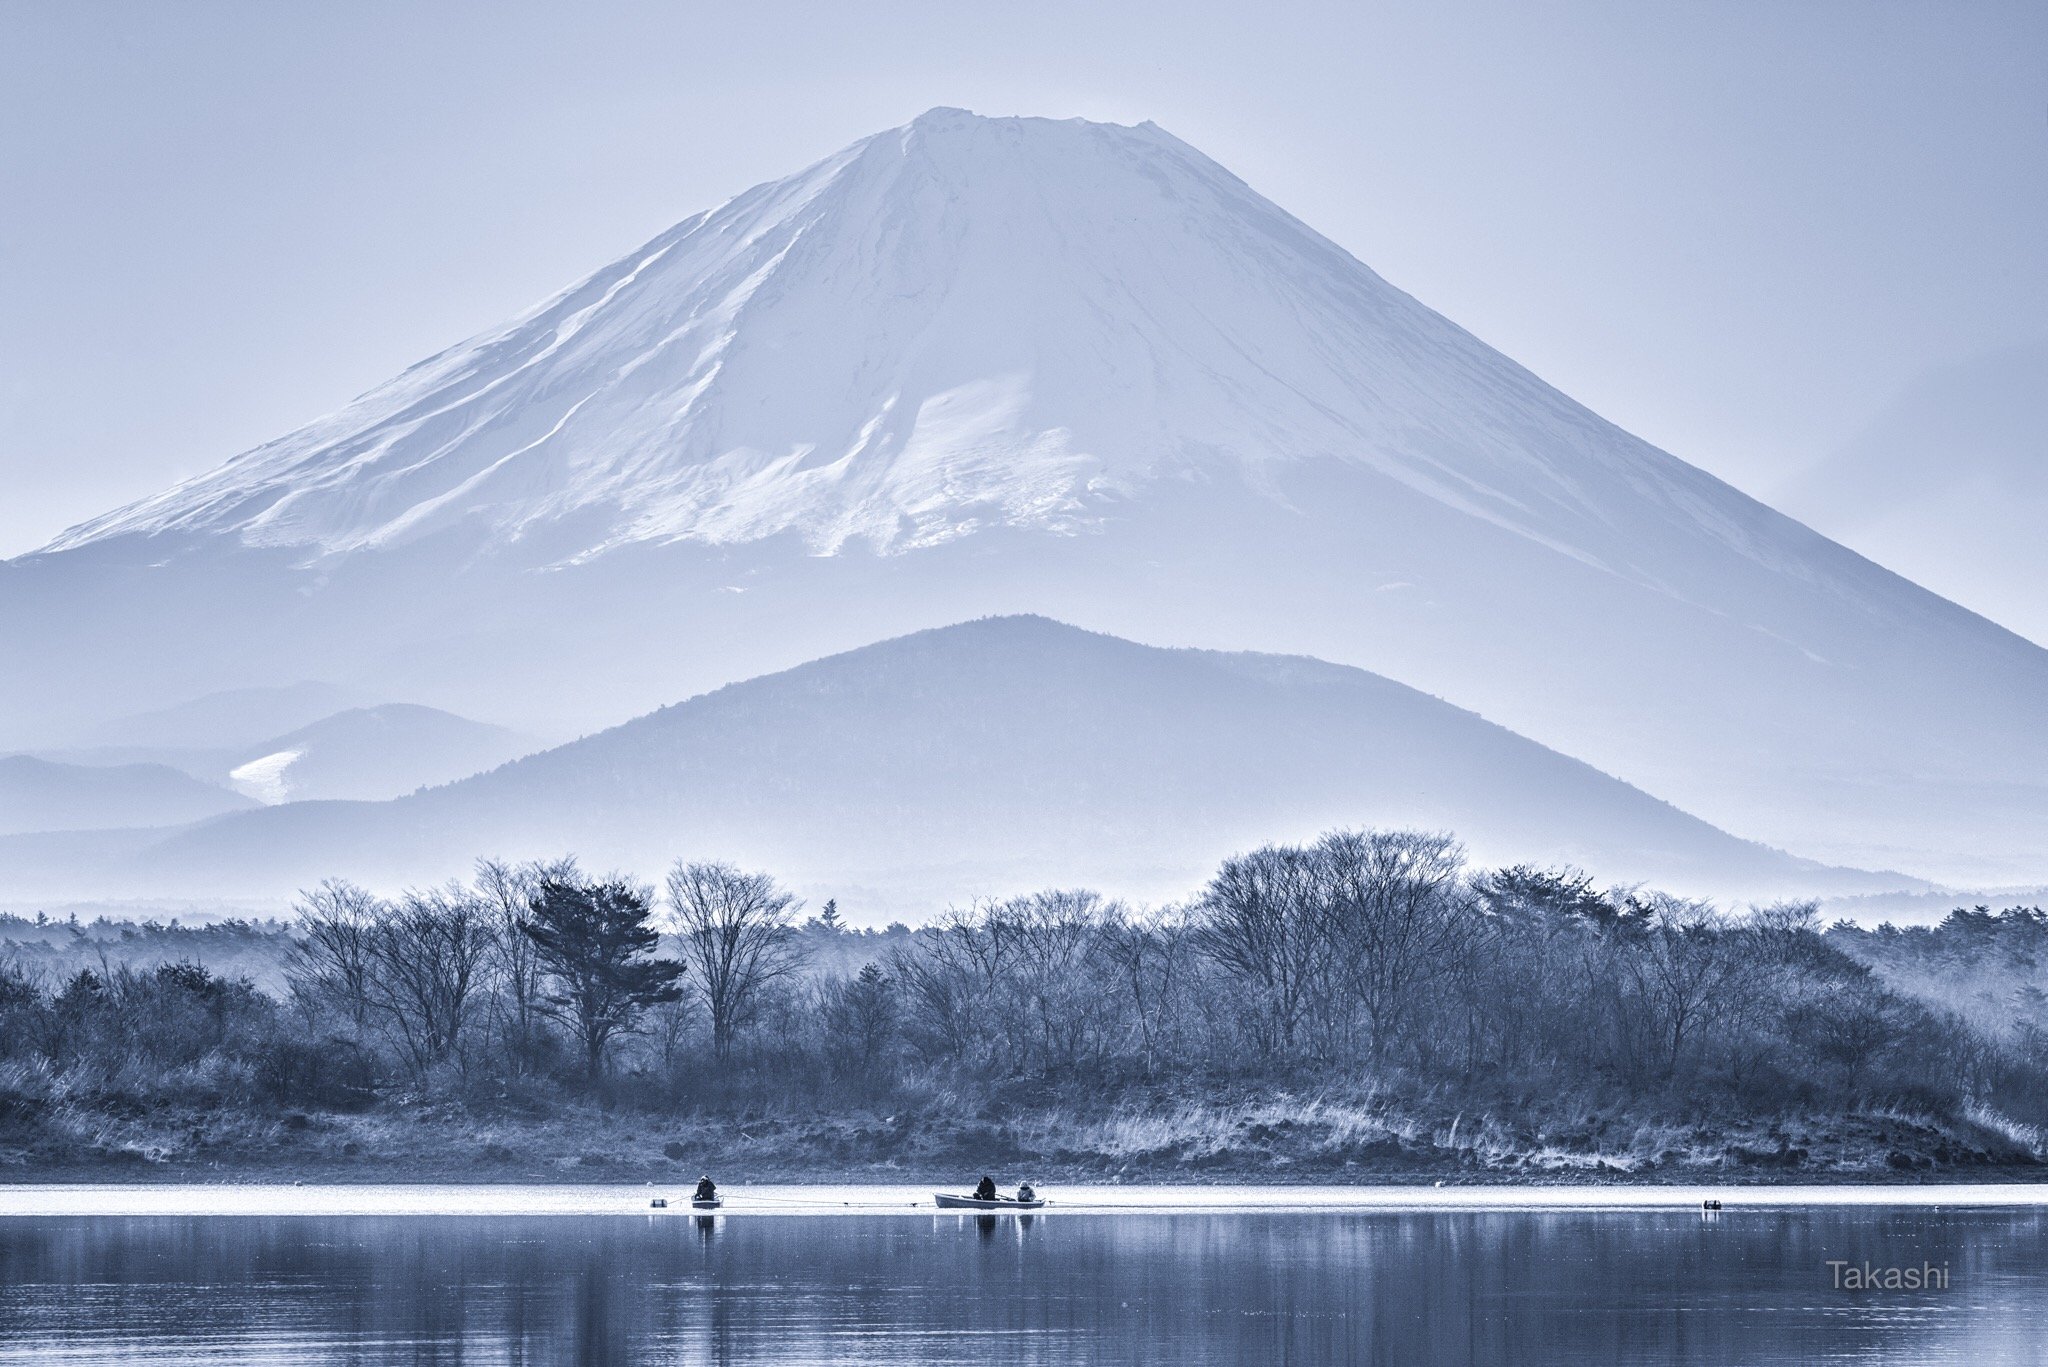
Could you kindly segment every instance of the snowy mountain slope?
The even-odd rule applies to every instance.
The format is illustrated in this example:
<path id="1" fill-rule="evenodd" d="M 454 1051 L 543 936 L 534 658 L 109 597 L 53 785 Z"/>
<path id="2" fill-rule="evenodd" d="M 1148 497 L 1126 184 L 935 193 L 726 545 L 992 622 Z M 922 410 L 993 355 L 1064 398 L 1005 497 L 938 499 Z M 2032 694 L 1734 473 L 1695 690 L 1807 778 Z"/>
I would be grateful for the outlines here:
<path id="1" fill-rule="evenodd" d="M 1127 895 L 1166 899 L 1194 889 L 1220 857 L 1268 839 L 1302 837 L 1341 823 L 1455 829 L 1483 860 L 1576 861 L 1613 878 L 1643 878 L 1708 892 L 1862 891 L 1908 881 L 1824 867 L 1734 838 L 1630 787 L 1450 705 L 1364 672 L 1300 658 L 1160 650 L 1029 617 L 983 620 L 897 639 L 720 690 L 463 782 L 385 804 L 296 803 L 168 835 L 129 866 L 138 886 L 280 893 L 337 874 L 388 884 L 460 875 L 480 852 L 537 855 L 574 848 L 589 863 L 654 873 L 679 854 L 736 859 L 773 868 L 808 891 L 882 914 L 928 914 L 952 900 L 1055 883 L 1084 883 Z"/>
<path id="2" fill-rule="evenodd" d="M 1071 530 L 1156 479 L 1219 467 L 1254 474 L 1323 455 L 1364 465 L 1452 506 L 1570 549 L 1599 517 L 1596 482 L 1647 458 L 1681 482 L 1692 472 L 1655 453 L 1610 451 L 1600 423 L 1367 271 L 1159 128 L 979 118 L 943 109 L 687 222 L 508 326 L 426 362 L 344 410 L 160 497 L 72 529 L 52 551 L 128 536 L 204 531 L 319 557 L 390 545 L 471 521 L 502 543 L 532 538 L 573 560 L 635 541 L 741 542 L 793 530 L 816 552 L 860 539 L 883 551 L 930 545 L 994 524 Z M 1461 400 L 1476 386 L 1543 426 L 1547 451 Z M 1684 495 L 1646 481 L 1640 491 L 1668 504 Z M 581 519 L 568 547 L 546 531 Z"/>
<path id="3" fill-rule="evenodd" d="M 268 803 L 311 800 L 379 800 L 480 773 L 542 747 L 510 730 L 416 705 L 388 704 L 343 711 L 286 734 L 247 747 L 227 758 L 232 783 L 239 790 Z"/>
<path id="4" fill-rule="evenodd" d="M 258 730 L 279 718 L 300 716 L 315 700 L 348 696 L 324 685 L 302 684 L 289 689 L 237 691 L 120 722 L 104 733 L 139 741 L 154 736 L 213 744 L 127 744 L 57 748 L 39 752 L 37 758 L 77 767 L 141 766 L 176 770 L 209 786 L 269 804 L 302 800 L 381 800 L 472 775 L 544 747 L 541 742 L 509 730 L 419 705 L 395 704 L 345 708 L 273 735 Z M 85 821 L 86 828 L 127 825 L 110 811 L 103 819 Z"/>
<path id="5" fill-rule="evenodd" d="M 1732 828 L 1833 860 L 1981 879 L 2048 873 L 2048 653 L 1933 596 L 1609 425 L 1402 292 L 1158 128 L 978 117 L 941 109 L 686 222 L 520 319 L 421 364 L 345 409 L 165 494 L 73 529 L 43 553 L 0 565 L 0 627 L 40 643 L 34 655 L 0 659 L 0 701 L 39 726 L 141 704 L 137 696 L 317 677 L 535 729 L 587 728 L 713 686 L 890 635 L 986 613 L 1036 611 L 1148 642 L 1303 653 L 1374 670 L 1459 702 Z"/>

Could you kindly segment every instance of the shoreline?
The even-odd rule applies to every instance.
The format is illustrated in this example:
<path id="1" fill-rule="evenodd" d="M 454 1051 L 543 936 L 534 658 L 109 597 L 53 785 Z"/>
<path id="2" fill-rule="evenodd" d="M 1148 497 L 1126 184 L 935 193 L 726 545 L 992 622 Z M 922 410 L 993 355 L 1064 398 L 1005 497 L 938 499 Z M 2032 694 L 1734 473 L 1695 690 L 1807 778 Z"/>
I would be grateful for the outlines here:
<path id="1" fill-rule="evenodd" d="M 713 1217 L 687 1207 L 688 1180 L 664 1184 L 394 1183 L 342 1184 L 199 1183 L 61 1183 L 0 1186 L 0 1219 L 142 1217 L 462 1217 L 609 1216 L 713 1218 L 784 1215 L 913 1215 L 964 1218 L 979 1212 L 937 1210 L 930 1199 L 934 1190 L 959 1189 L 965 1184 L 735 1183 L 720 1188 L 727 1204 Z M 1418 1185 L 1414 1184 L 1080 1184 L 1042 1188 L 1049 1205 L 1037 1214 L 1367 1214 L 1377 1212 L 1700 1211 L 1703 1200 L 1720 1200 L 1724 1213 L 1838 1208 L 2048 1208 L 2048 1183 L 1965 1183 L 1515 1184 Z M 680 1203 L 663 1211 L 649 1207 L 656 1196 Z"/>
<path id="2" fill-rule="evenodd" d="M 1442 1107 L 1281 1095 L 1265 1098 L 1156 1100 L 1089 1110 L 1052 1104 L 1023 1113 L 900 1098 L 893 1107 L 755 1107 L 736 1114 L 658 1114 L 563 1101 L 547 1111 L 395 1101 L 359 1112 L 261 1112 L 223 1108 L 131 1106 L 111 1115 L 68 1105 L 0 1130 L 0 1186 L 301 1185 L 667 1186 L 709 1170 L 723 1183 L 783 1186 L 957 1184 L 985 1171 L 1046 1186 L 1206 1188 L 1226 1184 L 1324 1188 L 1665 1188 L 1840 1185 L 1909 1189 L 1932 1184 L 2048 1184 L 2048 1165 L 2012 1136 L 1980 1125 L 1881 1110 L 1684 1118 L 1564 1108 L 1556 1115 L 1444 1112 Z"/>
<path id="3" fill-rule="evenodd" d="M 672 1160 L 609 1160 L 595 1166 L 581 1159 L 483 1165 L 426 1161 L 320 1160 L 281 1163 L 99 1161 L 41 1166 L 0 1164 L 0 1194 L 44 1188 L 364 1188 L 539 1189 L 667 1187 L 708 1170 L 735 1184 L 798 1189 L 956 1184 L 988 1170 L 1097 1190 L 1256 1188 L 1278 1190 L 1525 1190 L 1857 1188 L 1911 1190 L 1921 1188 L 2038 1187 L 2048 1200 L 2048 1164 L 1975 1164 L 1913 1170 L 1846 1168 L 1832 1170 L 1695 1165 L 1632 1170 L 1613 1167 L 1485 1168 L 1427 1161 L 1335 1171 L 1290 1165 L 1233 1167 L 1150 1165 L 1120 1172 L 1102 1164 L 1036 1160 L 1028 1154 L 996 1153 L 946 1164 L 889 1162 L 827 1166 L 763 1162 L 756 1155 L 703 1152 Z"/>

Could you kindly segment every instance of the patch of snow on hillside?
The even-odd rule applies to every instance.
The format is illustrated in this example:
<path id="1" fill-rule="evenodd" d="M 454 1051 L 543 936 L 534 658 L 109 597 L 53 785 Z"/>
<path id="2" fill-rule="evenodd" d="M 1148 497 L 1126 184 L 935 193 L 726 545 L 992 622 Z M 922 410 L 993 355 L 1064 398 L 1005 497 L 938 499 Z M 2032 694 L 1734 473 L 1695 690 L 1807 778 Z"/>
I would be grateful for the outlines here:
<path id="1" fill-rule="evenodd" d="M 229 775 L 231 786 L 245 795 L 268 805 L 277 805 L 288 800 L 291 790 L 288 774 L 290 767 L 305 754 L 304 749 L 286 749 L 251 760 L 233 769 Z"/>

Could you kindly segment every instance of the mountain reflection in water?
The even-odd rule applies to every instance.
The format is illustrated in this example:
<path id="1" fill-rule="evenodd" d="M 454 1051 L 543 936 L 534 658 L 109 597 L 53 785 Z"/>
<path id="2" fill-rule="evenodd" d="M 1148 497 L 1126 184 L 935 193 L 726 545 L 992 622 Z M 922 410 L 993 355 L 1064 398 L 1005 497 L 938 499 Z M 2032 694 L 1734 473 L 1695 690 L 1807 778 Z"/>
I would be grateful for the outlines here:
<path id="1" fill-rule="evenodd" d="M 1685 1212 L 1572 1211 L 998 1216 L 101 1217 L 0 1219 L 0 1362 L 542 1363 L 546 1362 L 997 1363 L 1775 1364 L 1820 1361 L 1995 1364 L 2048 1362 L 2048 1216 L 2039 1211 L 1862 1209 L 1732 1211 L 1716 1219 Z M 1827 1261 L 1949 1268 L 1949 1290 L 1859 1294 L 1832 1287 Z"/>

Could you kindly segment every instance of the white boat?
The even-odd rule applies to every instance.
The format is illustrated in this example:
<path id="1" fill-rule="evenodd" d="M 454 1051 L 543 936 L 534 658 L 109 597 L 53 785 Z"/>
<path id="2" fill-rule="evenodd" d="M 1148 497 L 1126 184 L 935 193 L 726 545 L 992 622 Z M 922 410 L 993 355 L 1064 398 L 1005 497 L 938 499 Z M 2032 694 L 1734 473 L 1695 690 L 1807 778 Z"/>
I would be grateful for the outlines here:
<path id="1" fill-rule="evenodd" d="M 714 1210 L 722 1207 L 723 1199 L 718 1197 L 706 1199 L 691 1199 L 691 1206 L 698 1210 Z"/>
<path id="2" fill-rule="evenodd" d="M 1001 1197 L 987 1200 L 968 1195 L 934 1193 L 935 1205 L 943 1209 L 966 1209 L 990 1211 L 1036 1210 L 1046 1205 L 1045 1198 L 1035 1198 L 1027 1201 Z"/>

